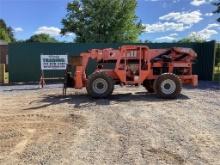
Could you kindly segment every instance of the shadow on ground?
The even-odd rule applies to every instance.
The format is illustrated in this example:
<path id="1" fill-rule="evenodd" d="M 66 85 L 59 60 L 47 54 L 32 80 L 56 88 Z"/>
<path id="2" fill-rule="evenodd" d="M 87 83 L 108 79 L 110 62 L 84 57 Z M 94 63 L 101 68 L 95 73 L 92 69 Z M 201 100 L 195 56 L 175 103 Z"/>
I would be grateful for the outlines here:
<path id="1" fill-rule="evenodd" d="M 85 93 L 86 94 L 77 94 L 64 96 L 60 95 L 48 95 L 44 96 L 40 102 L 40 103 L 44 103 L 44 105 L 33 107 L 27 108 L 22 110 L 32 110 L 39 109 L 53 105 L 58 105 L 64 103 L 70 104 L 74 106 L 74 108 L 80 108 L 93 106 L 98 105 L 104 105 L 104 106 L 116 104 L 124 102 L 135 101 L 147 101 L 152 102 L 171 101 L 169 100 L 157 98 L 155 94 L 151 94 L 146 92 L 136 92 L 135 94 L 129 93 L 118 94 L 114 94 L 109 97 L 105 99 L 94 99 L 90 97 Z M 176 99 L 173 100 L 184 100 L 189 99 L 189 97 L 185 95 L 182 94 Z"/>
<path id="2" fill-rule="evenodd" d="M 206 81 L 199 81 L 198 86 L 197 87 L 193 87 L 190 85 L 184 86 L 184 88 L 189 89 L 194 89 L 198 88 L 196 89 L 207 90 L 220 90 L 220 82 Z"/>

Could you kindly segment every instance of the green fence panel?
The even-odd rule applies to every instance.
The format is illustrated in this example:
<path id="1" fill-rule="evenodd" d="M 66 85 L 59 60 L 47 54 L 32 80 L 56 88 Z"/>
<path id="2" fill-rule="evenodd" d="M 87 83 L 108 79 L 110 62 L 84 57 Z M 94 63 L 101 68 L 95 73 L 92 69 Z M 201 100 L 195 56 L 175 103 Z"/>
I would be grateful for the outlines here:
<path id="1" fill-rule="evenodd" d="M 14 83 L 15 82 L 35 82 L 39 81 L 40 76 L 41 72 L 40 67 L 40 55 L 43 54 L 52 55 L 56 55 L 67 54 L 69 57 L 74 56 L 79 56 L 81 52 L 84 52 L 94 48 L 99 49 L 112 47 L 110 48 L 117 48 L 122 45 L 125 45 L 122 43 L 14 43 L 9 45 L 9 72 L 10 82 Z M 212 42 L 200 43 L 151 43 L 143 44 L 135 43 L 141 45 L 147 45 L 151 48 L 159 48 L 182 47 L 186 47 L 194 49 L 198 55 L 197 61 L 193 67 L 193 72 L 199 75 L 199 80 L 212 80 L 213 76 L 213 70 L 215 54 L 214 55 L 215 43 L 213 40 Z M 63 77 L 65 71 L 45 71 L 45 77 Z M 87 74 L 91 74 L 96 66 L 96 61 L 90 61 L 87 69 L 86 70 Z"/>

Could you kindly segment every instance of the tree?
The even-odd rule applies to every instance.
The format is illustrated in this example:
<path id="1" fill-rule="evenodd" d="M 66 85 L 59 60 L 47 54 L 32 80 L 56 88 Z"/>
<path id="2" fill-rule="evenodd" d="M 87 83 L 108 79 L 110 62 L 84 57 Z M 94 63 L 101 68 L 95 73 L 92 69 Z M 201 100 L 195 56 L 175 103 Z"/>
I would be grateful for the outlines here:
<path id="1" fill-rule="evenodd" d="M 217 8 L 214 12 L 215 13 L 220 13 L 220 0 L 218 0 L 218 3 L 217 1 L 213 3 Z M 216 20 L 219 22 L 220 22 L 220 17 Z"/>
<path id="2" fill-rule="evenodd" d="M 186 43 L 195 42 L 192 38 L 188 37 L 184 38 L 183 38 L 176 42 L 179 43 Z"/>
<path id="3" fill-rule="evenodd" d="M 11 40 L 8 34 L 5 29 L 1 28 L 0 29 L 0 40 L 2 40 L 8 43 L 12 41 Z"/>
<path id="4" fill-rule="evenodd" d="M 206 41 L 204 38 L 196 33 L 192 33 L 192 34 L 185 38 L 180 39 L 182 40 L 176 41 L 179 43 L 185 43 L 196 42 L 201 43 Z"/>
<path id="5" fill-rule="evenodd" d="M 63 27 L 60 34 L 65 34 L 71 32 L 75 33 L 76 37 L 75 41 L 78 42 L 134 42 L 138 41 L 138 37 L 141 33 L 143 29 L 142 25 L 135 14 L 135 11 L 137 4 L 136 0 L 73 0 L 72 2 L 68 3 L 67 8 L 67 13 L 66 17 L 62 21 Z"/>
<path id="6" fill-rule="evenodd" d="M 145 40 L 144 43 L 151 43 L 153 42 L 149 40 Z"/>
<path id="7" fill-rule="evenodd" d="M 11 27 L 7 26 L 4 20 L 2 19 L 0 19 L 0 39 L 5 41 L 9 43 L 12 42 L 16 41 L 15 40 L 13 32 L 13 29 Z"/>
<path id="8" fill-rule="evenodd" d="M 58 42 L 55 38 L 50 36 L 51 35 L 45 34 L 41 33 L 43 34 L 37 34 L 32 36 L 27 40 L 25 41 L 28 42 L 34 42 L 49 43 L 54 43 Z"/>

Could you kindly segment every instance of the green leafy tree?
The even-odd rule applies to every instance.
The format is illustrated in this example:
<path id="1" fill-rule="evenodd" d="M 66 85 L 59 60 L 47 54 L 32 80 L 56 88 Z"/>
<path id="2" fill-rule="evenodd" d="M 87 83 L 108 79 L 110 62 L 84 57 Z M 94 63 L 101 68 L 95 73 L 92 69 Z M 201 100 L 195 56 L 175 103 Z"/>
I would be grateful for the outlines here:
<path id="1" fill-rule="evenodd" d="M 138 19 L 135 14 L 135 10 L 137 6 L 136 0 L 73 0 L 72 2 L 68 3 L 67 8 L 67 13 L 66 17 L 62 21 L 63 27 L 60 33 L 65 34 L 71 32 L 75 33 L 76 37 L 75 41 L 78 42 L 138 42 L 138 37 L 141 33 L 143 29 L 142 23 Z"/>
<path id="2" fill-rule="evenodd" d="M 183 38 L 178 41 L 178 43 L 188 43 L 193 42 L 192 39 L 187 37 L 188 38 Z"/>
<path id="3" fill-rule="evenodd" d="M 213 3 L 217 8 L 214 12 L 215 13 L 216 13 L 220 14 L 220 0 L 217 1 Z M 216 20 L 219 22 L 220 22 L 220 17 Z"/>
<path id="4" fill-rule="evenodd" d="M 3 40 L 9 43 L 12 42 L 16 41 L 15 40 L 13 32 L 13 29 L 11 27 L 7 26 L 4 20 L 2 19 L 0 19 L 0 40 Z"/>
<path id="5" fill-rule="evenodd" d="M 201 43 L 207 41 L 205 39 L 195 33 L 196 34 L 191 34 L 191 35 L 178 41 L 178 43 L 185 43 L 196 42 Z"/>
<path id="6" fill-rule="evenodd" d="M 145 40 L 144 43 L 151 43 L 153 42 L 149 40 Z"/>
<path id="7" fill-rule="evenodd" d="M 25 41 L 28 42 L 34 42 L 49 43 L 54 43 L 58 42 L 55 38 L 50 36 L 51 35 L 45 34 L 41 33 L 43 34 L 37 34 L 32 36 L 27 40 Z"/>
<path id="8" fill-rule="evenodd" d="M 12 42 L 11 41 L 11 40 L 8 34 L 5 29 L 1 28 L 0 29 L 0 40 L 2 40 L 8 43 Z"/>

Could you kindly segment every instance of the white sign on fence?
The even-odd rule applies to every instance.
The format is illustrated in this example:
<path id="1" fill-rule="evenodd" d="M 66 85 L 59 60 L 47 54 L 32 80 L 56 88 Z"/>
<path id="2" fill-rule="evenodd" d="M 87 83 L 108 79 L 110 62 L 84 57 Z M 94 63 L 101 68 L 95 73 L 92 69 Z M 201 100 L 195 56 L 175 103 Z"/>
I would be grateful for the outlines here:
<path id="1" fill-rule="evenodd" d="M 41 70 L 65 70 L 66 68 L 67 62 L 68 64 L 68 59 L 67 55 L 41 55 Z"/>

